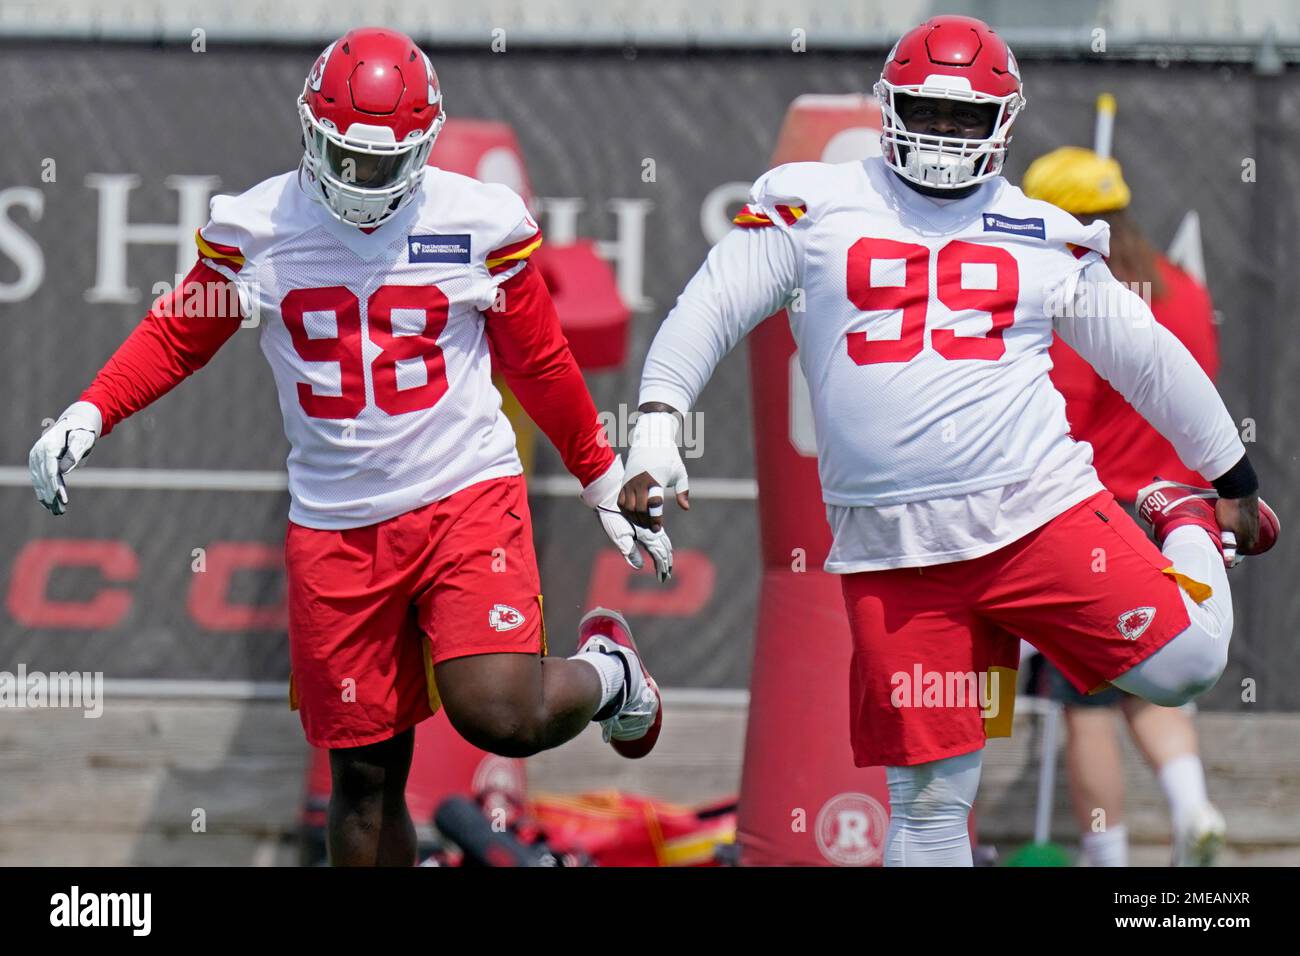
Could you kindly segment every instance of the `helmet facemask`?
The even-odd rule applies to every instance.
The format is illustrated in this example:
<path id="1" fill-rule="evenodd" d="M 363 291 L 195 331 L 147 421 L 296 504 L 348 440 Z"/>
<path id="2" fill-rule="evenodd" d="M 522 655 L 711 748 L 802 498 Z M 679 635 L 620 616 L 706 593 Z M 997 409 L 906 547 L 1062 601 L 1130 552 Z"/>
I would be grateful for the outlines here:
<path id="1" fill-rule="evenodd" d="M 935 74 L 919 85 L 897 86 L 881 78 L 874 88 L 882 111 L 881 147 L 885 162 L 900 175 L 917 185 L 940 190 L 966 188 L 997 176 L 1003 168 L 1012 125 L 1024 103 L 1023 95 L 1017 92 L 1002 97 L 972 91 L 964 79 Z M 996 110 L 989 137 L 967 138 L 911 132 L 907 127 L 899 110 L 899 96 L 996 105 Z"/>
<path id="2" fill-rule="evenodd" d="M 303 167 L 314 182 L 319 195 L 315 195 L 338 221 L 361 228 L 374 228 L 387 221 L 416 196 L 435 139 L 446 116 L 441 110 L 428 130 L 413 132 L 401 142 L 395 141 L 393 131 L 387 126 L 353 123 L 345 135 L 328 119 L 319 119 L 313 115 L 303 95 L 298 102 L 304 140 Z"/>

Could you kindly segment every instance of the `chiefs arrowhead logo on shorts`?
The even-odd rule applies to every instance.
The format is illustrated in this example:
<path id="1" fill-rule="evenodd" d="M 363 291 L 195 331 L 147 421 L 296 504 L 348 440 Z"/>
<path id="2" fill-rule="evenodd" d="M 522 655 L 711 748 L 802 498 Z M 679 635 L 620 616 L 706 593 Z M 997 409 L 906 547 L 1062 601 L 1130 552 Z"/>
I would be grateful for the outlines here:
<path id="1" fill-rule="evenodd" d="M 1120 615 L 1117 624 L 1117 628 L 1123 637 L 1129 640 L 1136 640 L 1142 633 L 1146 631 L 1155 618 L 1156 608 L 1148 606 L 1137 608 L 1127 611 Z"/>
<path id="2" fill-rule="evenodd" d="M 515 608 L 502 604 L 495 604 L 489 613 L 489 623 L 495 630 L 503 632 L 516 628 L 525 622 L 524 615 Z"/>

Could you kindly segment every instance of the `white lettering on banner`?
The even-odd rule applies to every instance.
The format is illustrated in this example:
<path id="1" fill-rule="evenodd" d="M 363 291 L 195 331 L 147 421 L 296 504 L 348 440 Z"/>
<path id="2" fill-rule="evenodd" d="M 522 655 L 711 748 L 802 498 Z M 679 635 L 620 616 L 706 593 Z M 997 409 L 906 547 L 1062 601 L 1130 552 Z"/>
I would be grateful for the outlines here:
<path id="1" fill-rule="evenodd" d="M 651 200 L 633 199 L 611 199 L 607 205 L 615 214 L 617 225 L 616 238 L 611 241 L 596 241 L 597 253 L 614 263 L 620 295 L 630 310 L 645 311 L 654 307 L 654 301 L 644 294 L 645 220 L 653 206 Z"/>
<path id="2" fill-rule="evenodd" d="M 41 220 L 44 210 L 44 195 L 40 190 L 30 187 L 14 187 L 0 191 L 0 253 L 8 257 L 18 268 L 18 276 L 13 282 L 0 284 L 0 302 L 19 302 L 31 297 L 41 285 L 45 272 L 43 252 L 39 244 L 11 220 L 9 213 L 10 208 L 17 205 L 25 208 L 33 222 Z"/>
<path id="3" fill-rule="evenodd" d="M 128 174 L 89 174 L 84 183 L 99 193 L 95 285 L 84 293 L 86 300 L 95 303 L 134 303 L 140 300 L 139 290 L 127 284 L 127 249 L 130 244 L 174 245 L 177 251 L 176 270 L 183 273 L 189 270 L 197 256 L 194 240 L 195 232 L 209 220 L 209 197 L 220 184 L 220 179 L 212 176 L 168 176 L 163 184 L 178 193 L 178 219 L 176 223 L 131 223 L 128 218 L 129 195 L 140 183 L 140 177 Z"/>
<path id="4" fill-rule="evenodd" d="M 537 204 L 540 215 L 545 218 L 544 234 L 551 245 L 562 246 L 574 243 L 578 239 L 577 217 L 585 208 L 586 204 L 584 200 L 574 197 L 558 197 L 546 198 L 538 197 Z"/>
<path id="5" fill-rule="evenodd" d="M 612 240 L 597 240 L 594 244 L 596 253 L 613 264 L 620 296 L 630 310 L 643 311 L 653 308 L 654 302 L 644 294 L 645 222 L 653 204 L 649 199 L 610 199 L 607 205 L 614 212 L 616 221 L 616 237 Z M 556 246 L 572 244 L 579 236 L 577 226 L 578 215 L 585 209 L 585 201 L 572 197 L 538 198 L 537 204 L 545 220 L 543 231 L 550 243 Z"/>

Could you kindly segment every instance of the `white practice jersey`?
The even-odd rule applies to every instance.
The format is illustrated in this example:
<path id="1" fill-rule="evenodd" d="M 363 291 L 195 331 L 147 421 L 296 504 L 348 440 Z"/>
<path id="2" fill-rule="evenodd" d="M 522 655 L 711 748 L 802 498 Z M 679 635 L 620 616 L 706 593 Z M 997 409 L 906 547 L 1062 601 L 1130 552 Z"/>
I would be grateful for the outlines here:
<path id="1" fill-rule="evenodd" d="M 811 396 L 821 483 L 836 538 L 828 570 L 847 571 L 958 560 L 995 550 L 1099 489 L 1088 447 L 1070 439 L 1064 401 L 1050 379 L 1049 347 L 1058 331 L 1165 434 L 1190 466 L 1212 476 L 1221 474 L 1245 453 L 1217 394 L 1182 346 L 1151 319 L 1149 308 L 1112 279 L 1101 258 L 1108 253 L 1109 226 L 1099 221 L 1087 226 L 1053 205 L 1030 199 L 999 176 L 957 200 L 935 201 L 906 186 L 878 159 L 840 164 L 798 163 L 776 168 L 758 180 L 733 232 L 715 248 L 664 324 L 647 358 L 640 399 L 688 409 L 721 356 L 764 317 L 785 306 Z M 1119 288 L 1122 318 L 1109 306 L 1082 314 L 1073 309 L 1086 273 L 1098 284 Z M 1189 364 L 1197 373 L 1176 389 L 1152 386 L 1181 376 Z"/>
<path id="2" fill-rule="evenodd" d="M 482 310 L 491 308 L 500 283 L 515 273 L 541 241 L 540 231 L 515 192 L 431 167 L 415 200 L 371 234 L 338 222 L 302 190 L 297 171 L 270 179 L 238 196 L 212 199 L 211 220 L 198 234 L 201 259 L 237 284 L 243 313 L 260 323 L 261 347 L 273 369 L 289 450 L 290 520 L 312 528 L 347 528 L 371 524 L 443 498 L 478 481 L 522 472 L 514 435 L 494 385 Z"/>

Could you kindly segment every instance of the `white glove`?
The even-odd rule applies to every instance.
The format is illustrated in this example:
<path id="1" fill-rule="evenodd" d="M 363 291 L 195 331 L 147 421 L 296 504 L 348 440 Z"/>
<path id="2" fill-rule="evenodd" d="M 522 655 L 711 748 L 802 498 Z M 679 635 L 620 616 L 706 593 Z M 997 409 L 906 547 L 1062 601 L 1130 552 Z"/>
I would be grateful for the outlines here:
<path id="1" fill-rule="evenodd" d="M 626 469 L 628 475 L 634 477 L 644 472 L 650 475 L 659 486 L 650 488 L 649 499 L 660 498 L 658 504 L 651 503 L 648 507 L 650 517 L 661 518 L 663 514 L 663 500 L 666 489 L 674 489 L 676 493 L 688 492 L 689 481 L 678 447 L 678 420 L 675 415 L 665 412 L 648 412 L 639 414 L 631 437 Z"/>
<path id="2" fill-rule="evenodd" d="M 62 515 L 66 510 L 68 497 L 64 475 L 73 470 L 89 453 L 102 430 L 102 415 L 93 403 L 77 402 L 67 408 L 58 419 L 32 447 L 29 457 L 29 468 L 38 501 L 55 515 Z"/>
<path id="3" fill-rule="evenodd" d="M 639 543 L 653 559 L 658 579 L 662 584 L 670 579 L 672 571 L 672 545 L 666 533 L 661 530 L 657 532 L 636 525 L 621 512 L 617 502 L 624 480 L 625 472 L 621 458 L 616 456 L 613 463 L 603 476 L 583 488 L 581 500 L 596 511 L 604 531 L 632 567 L 639 570 L 644 566 L 644 560 L 637 547 Z"/>

